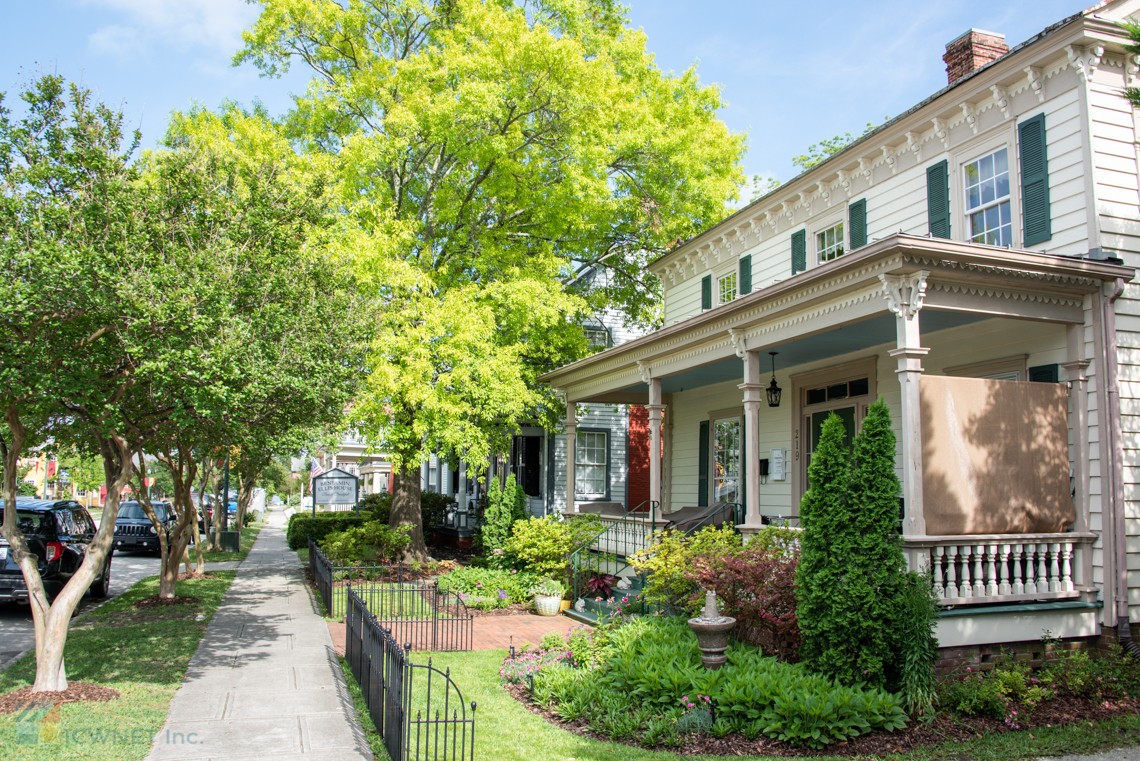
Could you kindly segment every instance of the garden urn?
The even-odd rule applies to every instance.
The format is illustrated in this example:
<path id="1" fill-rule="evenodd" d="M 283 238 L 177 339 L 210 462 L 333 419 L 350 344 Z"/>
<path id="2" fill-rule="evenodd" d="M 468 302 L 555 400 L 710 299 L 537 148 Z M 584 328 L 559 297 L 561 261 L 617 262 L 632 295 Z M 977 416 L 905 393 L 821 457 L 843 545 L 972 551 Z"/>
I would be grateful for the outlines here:
<path id="1" fill-rule="evenodd" d="M 706 589 L 706 602 L 701 615 L 688 620 L 688 624 L 696 635 L 703 665 L 709 669 L 719 669 L 727 662 L 726 652 L 729 642 L 729 634 L 736 622 L 735 618 L 720 615 L 717 609 L 716 596 L 712 591 Z"/>

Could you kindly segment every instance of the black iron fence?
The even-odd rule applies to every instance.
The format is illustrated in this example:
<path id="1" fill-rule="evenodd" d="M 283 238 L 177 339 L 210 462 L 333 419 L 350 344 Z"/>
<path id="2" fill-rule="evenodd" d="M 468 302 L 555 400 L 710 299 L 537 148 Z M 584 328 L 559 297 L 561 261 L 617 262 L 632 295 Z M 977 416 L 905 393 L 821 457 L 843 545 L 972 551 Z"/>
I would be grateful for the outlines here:
<path id="1" fill-rule="evenodd" d="M 474 759 L 475 701 L 470 702 L 470 712 L 448 671 L 437 670 L 429 659 L 427 665 L 411 663 L 409 642 L 401 647 L 390 630 L 382 626 L 359 595 L 349 586 L 347 593 L 346 660 L 360 687 L 372 721 L 385 746 L 392 761 L 408 761 L 424 759 L 464 761 Z"/>
<path id="2" fill-rule="evenodd" d="M 439 586 L 435 581 L 421 578 L 422 574 L 407 566 L 362 565 L 358 566 L 334 566 L 310 538 L 309 543 L 310 572 L 325 610 L 330 617 L 339 619 L 347 614 L 349 586 L 381 625 L 389 630 L 398 642 L 407 643 L 415 650 L 435 652 L 472 650 L 473 641 L 473 615 L 457 594 Z"/>

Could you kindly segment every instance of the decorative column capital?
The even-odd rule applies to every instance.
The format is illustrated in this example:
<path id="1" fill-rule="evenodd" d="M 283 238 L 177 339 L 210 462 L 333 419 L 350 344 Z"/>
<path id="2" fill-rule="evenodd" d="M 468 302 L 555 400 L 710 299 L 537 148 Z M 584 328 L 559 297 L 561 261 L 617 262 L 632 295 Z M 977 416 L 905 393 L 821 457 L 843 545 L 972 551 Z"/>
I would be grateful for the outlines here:
<path id="1" fill-rule="evenodd" d="M 927 278 L 931 272 L 923 270 L 907 275 L 894 275 L 880 274 L 879 277 L 883 285 L 884 293 L 890 311 L 908 321 L 914 318 L 922 307 L 927 286 Z"/>
<path id="2" fill-rule="evenodd" d="M 739 359 L 747 360 L 744 331 L 730 327 L 728 331 L 730 343 Z"/>
<path id="3" fill-rule="evenodd" d="M 1059 363 L 1060 367 L 1064 368 L 1070 376 L 1070 380 L 1076 382 L 1083 382 L 1087 381 L 1086 369 L 1091 365 L 1091 360 L 1085 359 L 1076 360 Z"/>

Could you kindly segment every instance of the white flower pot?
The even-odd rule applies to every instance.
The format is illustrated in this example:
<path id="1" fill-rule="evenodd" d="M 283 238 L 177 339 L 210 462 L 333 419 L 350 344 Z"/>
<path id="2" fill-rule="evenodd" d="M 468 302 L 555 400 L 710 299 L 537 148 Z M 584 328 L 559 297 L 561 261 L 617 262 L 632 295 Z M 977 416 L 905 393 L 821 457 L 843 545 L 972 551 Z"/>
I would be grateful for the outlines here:
<path id="1" fill-rule="evenodd" d="M 544 616 L 555 616 L 559 614 L 561 607 L 561 596 L 556 596 L 535 595 L 535 603 L 538 614 Z"/>

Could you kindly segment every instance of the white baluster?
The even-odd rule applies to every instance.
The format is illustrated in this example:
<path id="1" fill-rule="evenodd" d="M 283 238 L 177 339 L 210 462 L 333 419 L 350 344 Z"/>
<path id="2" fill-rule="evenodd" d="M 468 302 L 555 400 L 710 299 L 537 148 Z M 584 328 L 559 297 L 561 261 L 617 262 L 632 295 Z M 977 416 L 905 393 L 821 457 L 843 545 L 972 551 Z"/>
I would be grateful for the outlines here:
<path id="1" fill-rule="evenodd" d="M 1014 544 L 1012 552 L 1012 561 L 1014 578 L 1011 593 L 1016 595 L 1025 594 L 1025 587 L 1023 581 L 1023 545 L 1019 544 Z"/>
<path id="2" fill-rule="evenodd" d="M 1071 542 L 1063 542 L 1061 545 L 1061 571 L 1062 575 L 1061 584 L 1061 591 L 1068 592 L 1074 591 L 1075 587 L 1071 575 L 1071 560 L 1073 553 L 1073 546 Z"/>
<path id="3" fill-rule="evenodd" d="M 973 575 L 973 595 L 980 598 L 986 594 L 986 589 L 984 581 L 983 566 L 985 547 L 980 545 L 973 547 L 974 566 Z"/>
<path id="4" fill-rule="evenodd" d="M 972 545 L 963 545 L 959 547 L 959 553 L 962 559 L 959 589 L 959 595 L 964 598 L 973 597 L 973 588 L 971 580 L 971 575 L 970 558 L 974 548 Z"/>
<path id="5" fill-rule="evenodd" d="M 1009 579 L 1009 569 L 1008 564 L 1010 552 L 1010 545 L 1004 544 L 1000 546 L 1000 558 L 999 565 L 1000 573 L 999 594 L 1003 595 L 1007 595 L 1011 593 L 1011 587 Z"/>
<path id="6" fill-rule="evenodd" d="M 1060 544 L 1052 542 L 1049 546 L 1050 573 L 1049 575 L 1051 592 L 1060 592 L 1062 588 L 1060 568 Z"/>
<path id="7" fill-rule="evenodd" d="M 942 565 L 944 558 L 945 548 L 939 545 L 931 548 L 933 579 L 933 583 L 936 597 L 941 598 L 945 597 L 945 588 L 943 582 L 943 570 Z"/>
<path id="8" fill-rule="evenodd" d="M 1038 594 L 1045 593 L 1048 589 L 1048 577 L 1047 560 L 1048 544 L 1038 544 L 1038 567 L 1037 590 Z"/>
<path id="9" fill-rule="evenodd" d="M 985 590 L 987 596 L 992 596 L 997 595 L 998 589 L 996 565 L 997 545 L 989 545 L 987 548 L 987 582 Z"/>
<path id="10" fill-rule="evenodd" d="M 945 591 L 945 598 L 955 598 L 959 597 L 958 588 L 956 582 L 956 559 L 958 548 L 952 545 L 945 548 L 948 560 L 947 565 L 947 577 Z"/>
<path id="11" fill-rule="evenodd" d="M 1036 545 L 1032 544 L 1025 544 L 1025 572 L 1026 576 L 1025 587 L 1025 594 L 1035 594 L 1039 591 L 1035 580 L 1036 576 L 1036 567 L 1034 557 L 1036 549 Z"/>

